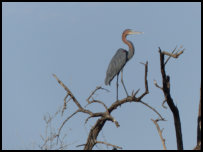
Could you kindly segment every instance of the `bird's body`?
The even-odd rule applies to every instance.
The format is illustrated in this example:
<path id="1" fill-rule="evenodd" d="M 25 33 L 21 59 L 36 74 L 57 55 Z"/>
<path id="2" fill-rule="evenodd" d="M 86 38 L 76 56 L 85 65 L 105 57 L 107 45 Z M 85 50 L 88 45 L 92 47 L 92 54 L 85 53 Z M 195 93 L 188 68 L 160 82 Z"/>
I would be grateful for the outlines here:
<path id="1" fill-rule="evenodd" d="M 127 91 L 124 85 L 122 75 L 122 71 L 126 63 L 133 57 L 134 53 L 134 47 L 131 41 L 127 40 L 126 37 L 127 35 L 132 34 L 140 34 L 143 32 L 136 32 L 129 29 L 127 29 L 123 32 L 122 37 L 122 39 L 124 43 L 128 45 L 129 49 L 129 51 L 125 51 L 127 50 L 121 48 L 119 49 L 118 50 L 111 60 L 106 73 L 105 84 L 106 85 L 110 85 L 111 82 L 116 75 L 117 75 L 117 99 L 118 97 L 118 76 L 121 70 L 121 81 L 125 90 L 127 95 L 128 95 Z"/>
<path id="2" fill-rule="evenodd" d="M 105 83 L 106 85 L 110 85 L 111 82 L 116 75 L 119 75 L 120 72 L 127 62 L 128 59 L 127 58 L 128 52 L 125 50 L 121 48 L 120 48 L 113 57 L 111 61 L 107 70 L 106 75 Z"/>

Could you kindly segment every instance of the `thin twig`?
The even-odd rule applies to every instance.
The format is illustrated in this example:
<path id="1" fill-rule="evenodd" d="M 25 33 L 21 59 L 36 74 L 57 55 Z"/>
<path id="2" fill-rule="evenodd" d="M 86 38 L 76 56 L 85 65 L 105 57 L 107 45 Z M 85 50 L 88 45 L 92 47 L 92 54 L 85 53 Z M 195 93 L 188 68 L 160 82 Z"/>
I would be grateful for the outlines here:
<path id="1" fill-rule="evenodd" d="M 174 58 L 178 58 L 184 51 L 186 49 L 184 49 L 178 53 L 174 54 L 164 51 L 162 52 L 163 54 Z"/>
<path id="2" fill-rule="evenodd" d="M 81 111 L 79 109 L 76 111 L 71 115 L 67 118 L 65 120 L 60 127 L 58 131 L 58 134 L 57 134 L 59 138 L 60 132 L 65 123 L 76 114 Z M 57 141 L 58 143 L 58 140 Z"/>
<path id="3" fill-rule="evenodd" d="M 94 94 L 97 90 L 101 89 L 101 86 L 97 86 L 96 88 L 90 95 L 86 100 L 89 104 L 91 102 L 89 101 L 90 99 Z"/>
<path id="4" fill-rule="evenodd" d="M 75 146 L 77 147 L 86 146 L 84 145 L 86 144 L 81 144 L 79 145 Z"/>
<path id="5" fill-rule="evenodd" d="M 170 55 L 165 62 L 164 64 L 165 66 L 171 57 Z M 176 51 L 177 45 L 174 50 L 173 50 L 171 54 L 172 54 Z"/>
<path id="6" fill-rule="evenodd" d="M 159 135 L 161 139 L 164 150 L 166 150 L 165 140 L 162 135 L 163 130 L 160 130 L 160 128 L 157 122 L 160 120 L 156 119 L 157 120 L 150 119 L 153 121 L 157 128 Z"/>
<path id="7" fill-rule="evenodd" d="M 118 149 L 122 149 L 122 147 L 117 146 L 106 142 L 100 141 L 96 141 L 96 143 L 104 144 L 110 146 L 111 146 Z"/>
<path id="8" fill-rule="evenodd" d="M 90 98 L 94 95 L 96 91 L 100 89 L 104 90 L 108 92 L 111 92 L 109 90 L 101 87 L 102 86 L 97 86 L 93 92 L 92 90 L 92 92 L 88 98 L 85 100 L 89 103 L 90 102 Z"/>
<path id="9" fill-rule="evenodd" d="M 158 88 L 162 90 L 164 89 L 158 85 L 156 80 L 154 80 L 154 85 Z"/>
<path id="10" fill-rule="evenodd" d="M 132 97 L 135 97 L 140 90 L 139 88 L 134 94 L 134 89 L 132 92 Z"/>
<path id="11" fill-rule="evenodd" d="M 162 104 L 162 107 L 166 109 L 168 108 L 164 105 L 166 101 L 165 99 Z"/>
<path id="12" fill-rule="evenodd" d="M 53 74 L 53 75 L 61 86 L 66 90 L 69 95 L 73 100 L 78 107 L 80 109 L 84 109 L 82 107 L 72 93 L 64 83 L 60 80 L 59 80 L 55 74 Z"/>
<path id="13" fill-rule="evenodd" d="M 66 108 L 66 100 L 69 95 L 68 92 L 64 99 L 64 105 L 62 111 L 62 116 Z"/>
<path id="14" fill-rule="evenodd" d="M 165 120 L 157 110 L 146 103 L 142 101 L 138 101 L 143 104 L 154 111 L 160 118 L 160 119 L 164 121 Z"/>
<path id="15" fill-rule="evenodd" d="M 141 100 L 145 95 L 149 93 L 148 86 L 147 76 L 148 74 L 148 61 L 144 64 L 145 66 L 145 75 L 144 79 L 145 85 L 145 92 L 139 97 L 138 97 L 137 101 Z"/>
<path id="16" fill-rule="evenodd" d="M 103 105 L 107 112 L 108 110 L 107 106 L 101 101 L 92 99 L 94 100 L 90 101 L 90 98 L 94 98 L 92 97 L 96 92 L 97 90 L 102 89 L 106 91 L 110 91 L 106 89 L 101 87 L 102 86 L 97 86 L 95 90 L 93 91 L 92 92 L 88 98 L 85 100 L 89 103 L 83 107 L 85 107 L 85 108 L 92 103 L 99 103 Z"/>
<path id="17" fill-rule="evenodd" d="M 176 58 L 177 58 L 183 53 L 185 49 L 180 50 L 182 51 L 179 50 L 183 47 L 181 45 L 180 47 L 175 54 L 172 54 L 176 51 L 177 45 L 174 50 L 173 49 L 172 53 L 166 52 L 167 51 L 162 51 L 163 54 L 169 56 L 167 60 L 165 61 L 164 65 L 166 65 L 166 64 L 169 60 L 171 57 Z M 181 52 L 178 52 L 179 51 Z"/>
<path id="18" fill-rule="evenodd" d="M 88 103 L 85 107 L 90 104 L 93 103 L 99 103 L 103 105 L 106 110 L 106 112 L 108 112 L 108 108 L 102 101 L 96 100 L 93 99 L 93 100 Z"/>

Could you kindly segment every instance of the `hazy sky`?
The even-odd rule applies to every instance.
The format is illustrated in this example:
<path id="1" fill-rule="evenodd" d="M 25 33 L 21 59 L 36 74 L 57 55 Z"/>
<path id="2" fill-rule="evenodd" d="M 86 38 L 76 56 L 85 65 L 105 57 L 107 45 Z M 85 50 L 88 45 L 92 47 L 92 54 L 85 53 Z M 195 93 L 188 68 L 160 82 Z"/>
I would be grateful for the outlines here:
<path id="1" fill-rule="evenodd" d="M 40 135 L 45 135 L 45 124 L 43 117 L 48 113 L 52 115 L 62 106 L 66 93 L 52 75 L 54 73 L 68 86 L 80 103 L 84 106 L 89 95 L 98 86 L 104 87 L 112 92 L 98 91 L 94 98 L 102 101 L 109 106 L 116 100 L 116 79 L 112 81 L 110 88 L 104 85 L 105 74 L 109 63 L 112 57 L 119 48 L 128 49 L 121 39 L 122 31 L 128 28 L 145 33 L 141 35 L 133 35 L 128 37 L 135 46 L 135 55 L 127 64 L 124 69 L 124 81 L 129 93 L 140 88 L 139 96 L 144 90 L 144 66 L 138 62 L 149 62 L 148 80 L 150 93 L 143 100 L 158 110 L 167 121 L 159 123 L 161 128 L 164 128 L 163 135 L 166 140 L 166 149 L 176 149 L 176 140 L 172 114 L 169 109 L 165 110 L 161 106 L 164 97 L 162 92 L 153 85 L 153 79 L 161 85 L 160 65 L 158 47 L 166 51 L 172 51 L 177 46 L 183 45 L 186 50 L 178 59 L 172 59 L 167 63 L 166 72 L 170 75 L 171 85 L 171 95 L 179 109 L 182 127 L 184 149 L 191 149 L 196 145 L 197 119 L 201 78 L 201 3 L 3 3 L 3 22 L 2 73 L 2 95 L 2 129 L 2 149 L 38 149 L 42 142 Z M 107 142 L 120 146 L 124 149 L 163 149 L 156 127 L 150 119 L 159 117 L 147 107 L 138 103 L 127 103 L 111 114 L 120 124 L 119 129 L 111 122 L 107 122 L 99 135 L 98 140 Z M 65 125 L 61 133 L 66 135 L 65 142 L 69 144 L 68 149 L 80 149 L 84 147 L 74 147 L 86 142 L 89 130 L 93 126 L 97 119 L 92 119 L 84 126 L 84 122 L 88 115 L 78 114 Z M 61 124 L 77 108 L 71 101 L 68 105 L 63 117 L 59 115 L 51 125 L 57 130 Z M 100 112 L 105 109 L 100 105 L 96 104 L 89 107 L 93 112 Z M 127 97 L 120 83 L 119 92 L 119 99 Z M 107 149 L 105 145 L 99 145 L 93 149 Z"/>

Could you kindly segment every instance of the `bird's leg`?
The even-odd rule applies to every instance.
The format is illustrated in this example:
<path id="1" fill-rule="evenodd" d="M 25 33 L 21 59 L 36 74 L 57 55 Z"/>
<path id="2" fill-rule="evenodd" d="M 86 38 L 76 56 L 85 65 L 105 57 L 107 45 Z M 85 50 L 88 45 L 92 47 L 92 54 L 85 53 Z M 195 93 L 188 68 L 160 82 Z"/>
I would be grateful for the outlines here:
<path id="1" fill-rule="evenodd" d="M 117 95 L 116 99 L 118 102 L 118 74 L 117 76 L 117 85 L 116 83 L 117 91 Z"/>
<path id="2" fill-rule="evenodd" d="M 129 96 L 125 87 L 123 80 L 123 70 L 121 70 L 121 82 L 123 86 L 126 93 L 127 97 Z"/>

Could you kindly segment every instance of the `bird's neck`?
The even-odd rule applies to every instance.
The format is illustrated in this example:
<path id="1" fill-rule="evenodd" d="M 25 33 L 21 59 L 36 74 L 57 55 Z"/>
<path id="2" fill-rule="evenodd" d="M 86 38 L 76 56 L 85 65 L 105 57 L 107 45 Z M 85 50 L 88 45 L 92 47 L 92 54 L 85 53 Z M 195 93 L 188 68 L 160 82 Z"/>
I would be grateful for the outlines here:
<path id="1" fill-rule="evenodd" d="M 128 60 L 131 59 L 134 54 L 134 47 L 131 41 L 130 41 L 126 39 L 126 35 L 123 35 L 122 38 L 123 42 L 128 45 L 129 49 L 128 54 Z"/>

